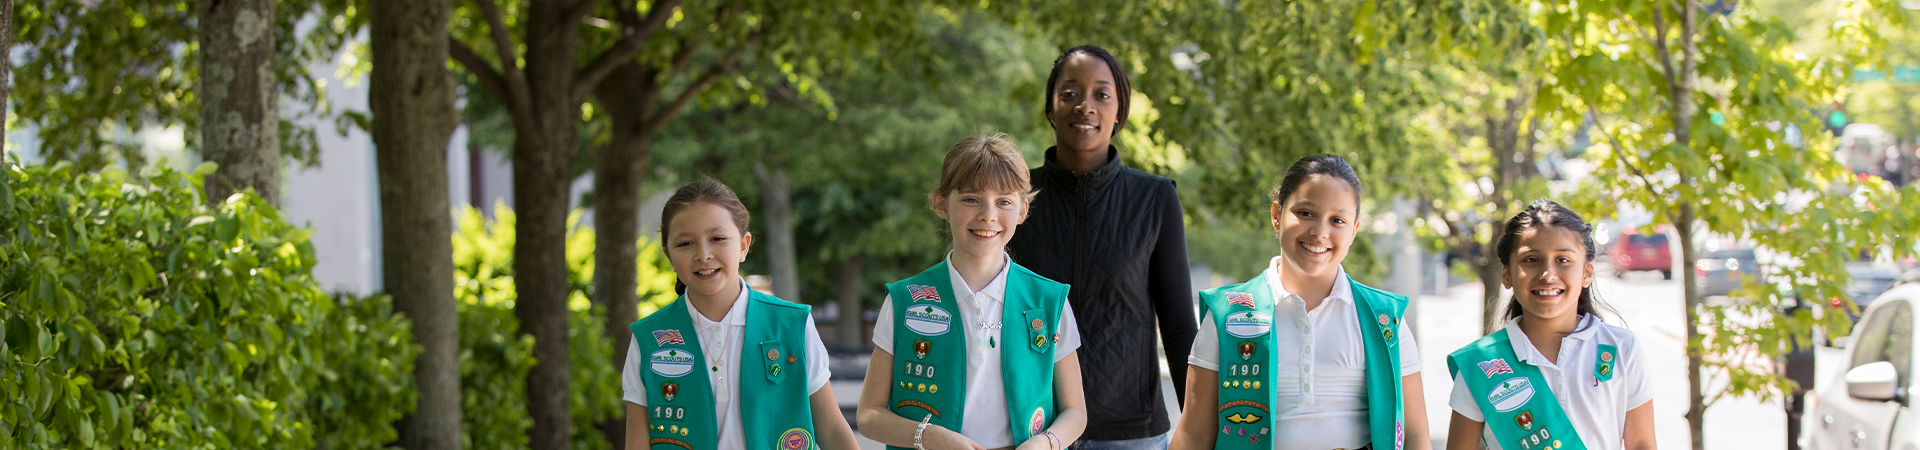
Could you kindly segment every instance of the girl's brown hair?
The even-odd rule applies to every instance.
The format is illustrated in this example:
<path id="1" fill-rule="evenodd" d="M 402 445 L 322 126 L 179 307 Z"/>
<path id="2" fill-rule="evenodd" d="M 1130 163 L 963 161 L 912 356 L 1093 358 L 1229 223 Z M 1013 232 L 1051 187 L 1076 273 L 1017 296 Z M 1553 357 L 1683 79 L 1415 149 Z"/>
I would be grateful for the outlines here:
<path id="1" fill-rule="evenodd" d="M 668 199 L 662 211 L 659 228 L 663 252 L 668 247 L 667 240 L 670 234 L 669 226 L 677 214 L 698 204 L 709 203 L 727 210 L 739 231 L 744 235 L 748 229 L 750 214 L 735 192 L 722 183 L 710 177 L 702 177 L 701 179 L 682 186 Z M 685 285 L 676 280 L 676 292 L 684 295 Z"/>
<path id="2" fill-rule="evenodd" d="M 938 186 L 931 194 L 943 197 L 956 192 L 981 192 L 992 191 L 1025 193 L 1025 200 L 1031 201 L 1035 193 L 1031 185 L 1029 171 L 1023 156 L 1016 146 L 1006 139 L 1004 134 L 971 136 L 952 147 L 945 156 Z"/>

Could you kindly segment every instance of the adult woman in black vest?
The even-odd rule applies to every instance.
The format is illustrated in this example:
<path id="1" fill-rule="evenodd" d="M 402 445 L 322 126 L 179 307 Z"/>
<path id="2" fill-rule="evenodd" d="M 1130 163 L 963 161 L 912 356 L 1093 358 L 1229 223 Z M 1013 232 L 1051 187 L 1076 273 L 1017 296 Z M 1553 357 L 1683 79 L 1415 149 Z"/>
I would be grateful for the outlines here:
<path id="1" fill-rule="evenodd" d="M 1076 449 L 1165 449 L 1171 428 L 1160 382 L 1161 366 L 1155 350 L 1156 327 L 1168 361 L 1186 361 L 1196 330 L 1180 203 L 1172 180 L 1125 166 L 1110 141 L 1126 123 L 1131 91 L 1129 80 L 1115 58 L 1105 50 L 1091 45 L 1071 48 L 1057 58 L 1048 79 L 1043 109 L 1056 137 L 1056 146 L 1047 150 L 1044 165 L 1031 171 L 1033 186 L 1039 191 L 1021 233 L 1015 235 L 1008 248 L 1015 261 L 1042 276 L 1071 286 L 1069 297 L 1085 340 L 1081 351 L 1090 421 Z M 1171 372 L 1177 404 L 1184 404 L 1185 370 Z"/>

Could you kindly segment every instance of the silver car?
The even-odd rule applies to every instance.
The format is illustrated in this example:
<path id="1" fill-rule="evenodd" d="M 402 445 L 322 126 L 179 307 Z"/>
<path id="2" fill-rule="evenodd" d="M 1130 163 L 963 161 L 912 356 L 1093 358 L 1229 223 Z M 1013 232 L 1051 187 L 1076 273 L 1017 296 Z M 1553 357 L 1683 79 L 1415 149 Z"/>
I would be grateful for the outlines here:
<path id="1" fill-rule="evenodd" d="M 1897 283 L 1873 300 L 1844 343 L 1846 347 L 1838 371 L 1821 380 L 1810 395 L 1806 414 L 1802 416 L 1802 448 L 1813 450 L 1880 450 L 1920 448 L 1920 417 L 1914 416 L 1912 380 L 1915 358 L 1914 302 L 1920 302 L 1920 283 Z"/>

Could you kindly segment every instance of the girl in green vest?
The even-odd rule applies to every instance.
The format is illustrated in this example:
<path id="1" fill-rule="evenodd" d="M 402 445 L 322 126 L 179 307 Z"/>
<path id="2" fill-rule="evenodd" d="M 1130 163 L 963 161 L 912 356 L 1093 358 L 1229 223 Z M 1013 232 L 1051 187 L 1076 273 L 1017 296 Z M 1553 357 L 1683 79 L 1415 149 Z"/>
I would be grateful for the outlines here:
<path id="1" fill-rule="evenodd" d="M 864 435 L 893 449 L 950 450 L 1017 449 L 1024 450 L 1061 450 L 1080 436 L 1087 422 L 1078 359 L 1079 334 L 1067 300 L 1068 287 L 1034 274 L 1010 260 L 1003 248 L 1026 216 L 1033 193 L 1023 155 L 1001 136 L 968 138 L 952 148 L 945 157 L 938 187 L 930 194 L 930 206 L 947 224 L 953 247 L 946 260 L 919 274 L 887 286 L 888 295 L 874 330 L 874 347 L 860 401 L 858 420 Z"/>
<path id="2" fill-rule="evenodd" d="M 753 241 L 748 229 L 749 212 L 730 189 L 709 177 L 683 186 L 669 198 L 661 216 L 661 244 L 678 279 L 679 299 L 629 326 L 635 336 L 623 369 L 624 398 L 628 403 L 626 449 L 675 450 L 746 449 L 806 450 L 811 449 L 857 450 L 858 445 L 829 388 L 823 388 L 828 381 L 827 354 L 806 305 L 795 304 L 749 289 L 737 272 Z"/>
<path id="3" fill-rule="evenodd" d="M 1359 229 L 1361 183 L 1352 167 L 1339 156 L 1316 154 L 1297 160 L 1271 195 L 1271 224 L 1282 247 L 1262 274 L 1242 284 L 1201 291 L 1202 319 L 1189 361 L 1186 405 L 1172 442 L 1172 449 L 1286 449 L 1311 450 L 1350 449 L 1396 450 L 1429 448 L 1418 349 L 1403 319 L 1408 298 L 1353 282 L 1340 266 Z"/>
<path id="4" fill-rule="evenodd" d="M 1595 247 L 1591 227 L 1577 214 L 1552 201 L 1539 200 L 1509 220 L 1496 248 L 1503 267 L 1502 283 L 1514 293 L 1505 315 L 1507 326 L 1451 354 L 1447 362 L 1454 381 L 1449 405 L 1453 408 L 1447 446 L 1449 450 L 1516 450 L 1655 449 L 1653 388 L 1632 332 L 1601 322 L 1596 312 L 1597 297 L 1592 288 Z"/>

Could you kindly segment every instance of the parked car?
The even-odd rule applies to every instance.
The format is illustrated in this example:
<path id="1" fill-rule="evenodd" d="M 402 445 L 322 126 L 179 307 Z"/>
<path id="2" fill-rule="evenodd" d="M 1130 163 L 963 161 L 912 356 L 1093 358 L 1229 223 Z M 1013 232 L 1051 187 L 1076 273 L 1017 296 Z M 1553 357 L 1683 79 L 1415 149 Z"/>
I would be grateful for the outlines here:
<path id="1" fill-rule="evenodd" d="M 1852 278 L 1846 289 L 1846 293 L 1860 311 L 1864 311 L 1884 293 L 1889 290 L 1900 277 L 1899 273 L 1890 267 L 1861 263 L 1848 263 L 1847 269 Z M 1860 315 L 1850 314 L 1850 318 L 1858 323 Z"/>
<path id="2" fill-rule="evenodd" d="M 1913 412 L 1912 378 L 1915 360 L 1914 302 L 1920 302 L 1920 284 L 1898 285 L 1877 296 L 1863 314 L 1865 320 L 1857 322 L 1847 343 L 1846 360 L 1839 366 L 1847 369 L 1822 382 L 1808 396 L 1807 413 L 1802 416 L 1801 447 L 1811 450 L 1873 450 L 1910 449 L 1920 445 L 1920 420 Z"/>
<path id="3" fill-rule="evenodd" d="M 1744 278 L 1753 278 L 1759 283 L 1766 283 L 1766 278 L 1759 268 L 1754 249 L 1727 249 L 1708 252 L 1693 263 L 1696 276 L 1697 293 L 1702 296 L 1724 296 L 1742 285 Z"/>
<path id="4" fill-rule="evenodd" d="M 1672 279 L 1672 259 L 1667 235 L 1663 233 L 1644 235 L 1630 231 L 1620 234 L 1607 253 L 1614 259 L 1615 275 L 1623 278 L 1628 271 L 1660 271 L 1664 279 Z"/>

